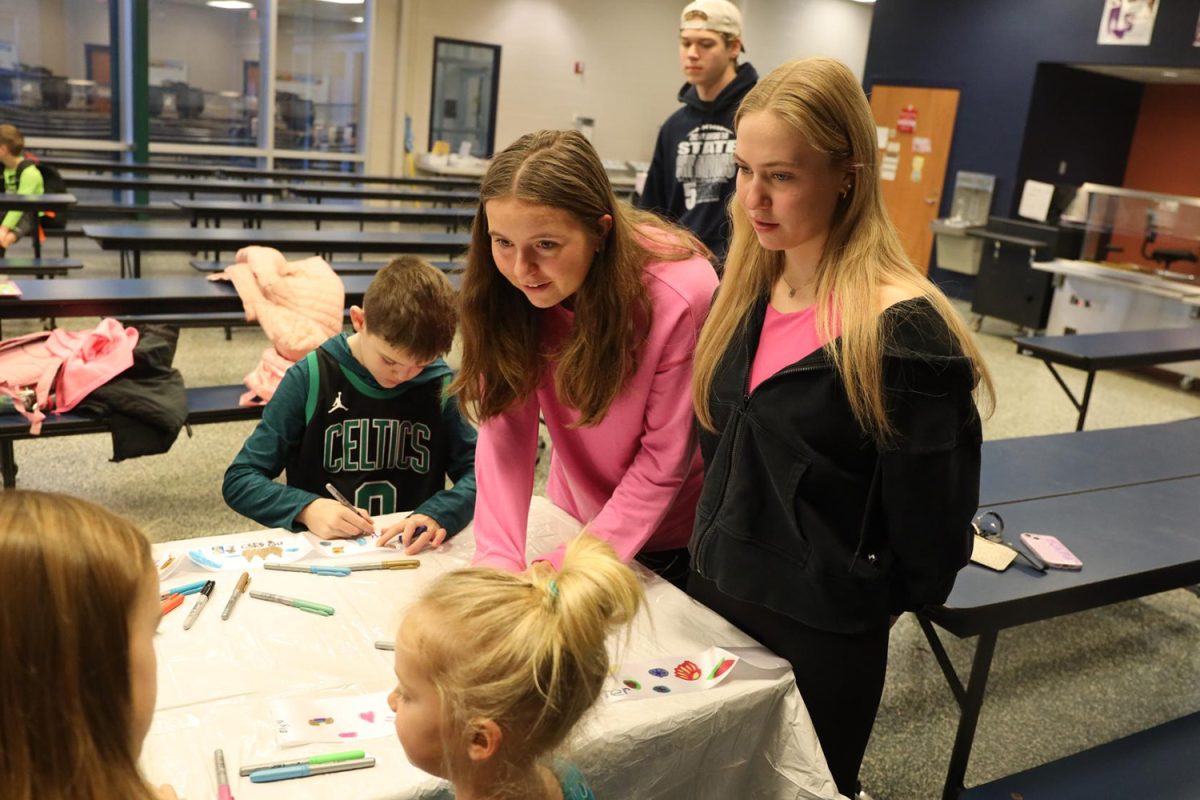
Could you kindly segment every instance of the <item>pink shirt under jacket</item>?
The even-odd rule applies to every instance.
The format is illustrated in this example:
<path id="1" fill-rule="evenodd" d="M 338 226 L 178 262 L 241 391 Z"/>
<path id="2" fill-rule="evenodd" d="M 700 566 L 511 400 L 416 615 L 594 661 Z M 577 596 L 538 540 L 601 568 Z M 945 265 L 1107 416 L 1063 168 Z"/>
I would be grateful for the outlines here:
<path id="1" fill-rule="evenodd" d="M 694 348 L 718 280 L 709 262 L 697 256 L 689 260 L 653 262 L 646 266 L 645 279 L 653 311 L 652 324 L 634 375 L 597 426 L 569 428 L 579 415 L 555 397 L 553 363 L 529 401 L 485 422 L 480 429 L 475 459 L 478 488 L 474 526 L 476 543 L 475 564 L 517 571 L 524 569 L 527 524 L 538 446 L 538 416 L 543 414 L 553 443 L 547 490 L 550 501 L 587 525 L 590 533 L 610 543 L 623 561 L 630 561 L 640 550 L 655 551 L 687 546 L 702 485 L 702 463 L 695 441 L 691 388 Z M 570 330 L 574 315 L 560 305 L 546 311 L 545 336 L 561 337 Z M 559 568 L 563 547 L 544 557 Z"/>

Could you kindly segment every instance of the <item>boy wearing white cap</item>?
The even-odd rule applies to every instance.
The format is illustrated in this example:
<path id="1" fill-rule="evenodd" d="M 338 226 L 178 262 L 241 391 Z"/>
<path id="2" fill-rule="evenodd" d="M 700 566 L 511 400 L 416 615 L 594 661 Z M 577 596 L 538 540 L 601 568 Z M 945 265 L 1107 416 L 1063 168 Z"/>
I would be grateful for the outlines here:
<path id="1" fill-rule="evenodd" d="M 661 127 L 639 206 L 661 214 L 689 228 L 715 253 L 718 266 L 724 261 L 730 233 L 725 207 L 735 185 L 733 116 L 741 100 L 757 81 L 757 73 L 749 63 L 737 64 L 737 58 L 743 51 L 741 13 L 729 0 L 694 0 L 682 11 L 680 27 L 680 58 L 686 81 L 677 98 L 684 104 Z"/>

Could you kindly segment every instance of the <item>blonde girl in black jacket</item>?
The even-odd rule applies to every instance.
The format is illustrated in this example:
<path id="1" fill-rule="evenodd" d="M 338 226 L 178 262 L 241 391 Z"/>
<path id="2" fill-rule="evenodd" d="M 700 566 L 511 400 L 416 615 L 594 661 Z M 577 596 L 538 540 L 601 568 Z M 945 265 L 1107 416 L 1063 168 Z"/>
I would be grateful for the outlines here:
<path id="1" fill-rule="evenodd" d="M 944 601 L 971 552 L 970 522 L 977 506 L 981 431 L 973 391 L 992 401 L 990 379 L 963 323 L 941 292 L 910 263 L 885 212 L 879 186 L 875 124 L 861 85 L 844 65 L 829 58 L 794 61 L 775 70 L 749 93 L 737 112 L 737 191 L 730 208 L 734 231 L 723 282 L 696 349 L 694 393 L 706 474 L 692 542 L 690 593 L 790 661 L 839 791 L 851 797 L 882 692 L 890 625 L 901 612 Z"/>

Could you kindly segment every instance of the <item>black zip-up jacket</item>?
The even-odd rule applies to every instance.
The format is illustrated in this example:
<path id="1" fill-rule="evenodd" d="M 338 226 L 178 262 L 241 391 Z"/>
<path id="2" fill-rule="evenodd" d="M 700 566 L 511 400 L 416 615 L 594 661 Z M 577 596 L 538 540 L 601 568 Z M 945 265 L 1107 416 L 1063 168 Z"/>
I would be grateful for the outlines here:
<path id="1" fill-rule="evenodd" d="M 889 416 L 897 434 L 890 444 L 879 447 L 854 419 L 841 381 L 825 351 L 819 350 L 780 371 L 747 394 L 750 370 L 765 314 L 766 299 L 760 301 L 727 350 L 716 371 L 709 396 L 716 433 L 700 428 L 700 442 L 706 473 L 691 544 L 692 568 L 733 598 L 767 607 L 817 629 L 846 633 L 864 632 L 887 622 L 887 615 L 945 601 L 973 546 L 970 525 L 978 504 L 981 424 L 971 395 L 977 373 L 928 299 L 918 298 L 895 304 L 879 317 L 886 346 L 882 373 Z"/>

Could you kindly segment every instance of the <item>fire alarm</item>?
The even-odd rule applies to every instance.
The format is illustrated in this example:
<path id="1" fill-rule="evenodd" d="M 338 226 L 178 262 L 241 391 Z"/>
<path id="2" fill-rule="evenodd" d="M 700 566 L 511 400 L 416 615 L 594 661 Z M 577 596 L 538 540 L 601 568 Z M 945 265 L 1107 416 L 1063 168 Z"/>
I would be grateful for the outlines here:
<path id="1" fill-rule="evenodd" d="M 576 61 L 574 64 L 574 74 L 578 75 L 582 75 L 584 72 L 584 62 L 580 61 Z"/>

